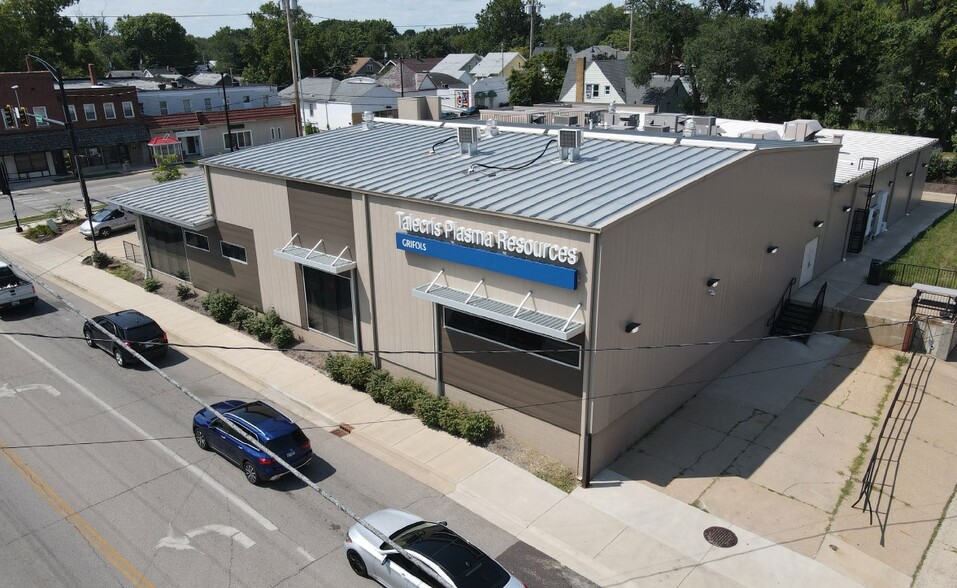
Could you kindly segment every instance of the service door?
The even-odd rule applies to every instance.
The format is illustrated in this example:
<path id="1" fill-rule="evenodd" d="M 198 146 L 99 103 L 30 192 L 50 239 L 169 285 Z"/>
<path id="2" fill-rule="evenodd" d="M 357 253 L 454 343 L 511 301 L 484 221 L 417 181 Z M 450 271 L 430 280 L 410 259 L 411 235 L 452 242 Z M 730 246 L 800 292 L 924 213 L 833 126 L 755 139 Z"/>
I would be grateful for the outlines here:
<path id="1" fill-rule="evenodd" d="M 815 238 L 807 242 L 805 247 L 799 286 L 800 287 L 811 281 L 813 277 L 817 246 L 819 238 L 815 236 Z"/>

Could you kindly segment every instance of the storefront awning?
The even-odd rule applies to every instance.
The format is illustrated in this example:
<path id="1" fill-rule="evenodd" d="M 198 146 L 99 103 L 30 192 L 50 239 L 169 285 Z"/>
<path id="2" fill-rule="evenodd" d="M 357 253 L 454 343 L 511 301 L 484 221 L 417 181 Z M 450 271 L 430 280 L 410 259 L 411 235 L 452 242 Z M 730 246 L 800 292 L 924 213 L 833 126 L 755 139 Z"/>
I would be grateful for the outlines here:
<path id="1" fill-rule="evenodd" d="M 483 91 L 480 91 L 476 93 L 475 92 L 474 97 L 476 99 L 481 99 L 487 97 L 487 93 Z"/>
<path id="2" fill-rule="evenodd" d="M 497 96 L 497 94 L 494 90 L 490 90 L 485 93 L 487 95 L 485 96 L 491 98 Z"/>
<path id="3" fill-rule="evenodd" d="M 567 341 L 584 332 L 584 324 L 569 317 L 558 317 L 505 302 L 483 297 L 467 292 L 436 284 L 432 282 L 418 287 L 412 290 L 412 295 L 454 309 L 509 325 L 523 330 L 532 332 L 556 339 Z M 571 317 L 578 313 L 579 308 L 576 308 Z"/>
<path id="4" fill-rule="evenodd" d="M 332 255 L 319 250 L 323 242 L 322 239 L 310 250 L 292 243 L 299 238 L 297 233 L 285 246 L 274 251 L 275 256 L 284 259 L 331 274 L 341 274 L 355 269 L 357 263 L 345 256 L 348 251 L 348 247 L 344 248 L 338 255 Z"/>

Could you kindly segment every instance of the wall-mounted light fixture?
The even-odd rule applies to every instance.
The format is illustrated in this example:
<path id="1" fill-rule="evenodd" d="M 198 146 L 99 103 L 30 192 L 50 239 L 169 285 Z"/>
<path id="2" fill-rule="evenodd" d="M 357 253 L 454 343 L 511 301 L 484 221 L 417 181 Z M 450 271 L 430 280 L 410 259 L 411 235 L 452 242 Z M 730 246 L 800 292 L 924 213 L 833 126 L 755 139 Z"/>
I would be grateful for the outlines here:
<path id="1" fill-rule="evenodd" d="M 894 183 L 893 179 L 888 182 L 888 186 L 892 186 Z"/>
<path id="2" fill-rule="evenodd" d="M 928 163 L 926 162 L 922 163 L 921 166 L 922 168 L 926 168 L 928 165 Z"/>
<path id="3" fill-rule="evenodd" d="M 851 210 L 851 206 L 843 206 L 842 208 L 842 212 L 847 213 L 849 213 Z"/>
<path id="4" fill-rule="evenodd" d="M 629 334 L 633 334 L 638 332 L 642 323 L 632 322 L 627 322 L 624 328 L 624 331 Z"/>
<path id="5" fill-rule="evenodd" d="M 905 173 L 906 177 L 912 177 L 914 173 L 909 171 Z"/>
<path id="6" fill-rule="evenodd" d="M 772 245 L 768 246 L 766 250 L 768 254 L 773 254 L 777 253 L 779 249 L 778 246 L 777 246 Z"/>
<path id="7" fill-rule="evenodd" d="M 716 295 L 716 288 L 719 284 L 720 280 L 716 278 L 709 278 L 706 283 L 708 290 L 708 294 L 712 296 Z"/>
<path id="8" fill-rule="evenodd" d="M 824 221 L 819 220 L 815 220 L 813 224 L 814 228 L 822 228 L 824 225 Z"/>

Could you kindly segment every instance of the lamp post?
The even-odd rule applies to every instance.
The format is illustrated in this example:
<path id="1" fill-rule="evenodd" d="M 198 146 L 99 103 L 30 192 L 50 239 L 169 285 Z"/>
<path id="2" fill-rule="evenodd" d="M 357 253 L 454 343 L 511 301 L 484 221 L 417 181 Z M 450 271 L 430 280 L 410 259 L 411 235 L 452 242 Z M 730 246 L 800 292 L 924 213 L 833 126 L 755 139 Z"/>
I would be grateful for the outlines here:
<path id="1" fill-rule="evenodd" d="M 91 225 L 91 236 L 94 252 L 99 253 L 96 238 L 96 232 L 92 230 L 92 209 L 81 163 L 78 159 L 76 154 L 78 150 L 74 126 L 70 115 L 62 76 L 59 71 L 46 61 L 34 55 L 27 54 L 27 58 L 38 62 L 49 71 L 58 84 L 64 118 L 64 124 L 69 134 L 71 147 L 70 154 L 79 181 L 81 193 L 84 203 L 87 218 Z"/>
<path id="2" fill-rule="evenodd" d="M 14 85 L 10 87 L 15 93 L 17 104 L 18 111 L 21 107 L 20 101 L 19 99 L 18 90 L 19 86 L 18 85 Z"/>

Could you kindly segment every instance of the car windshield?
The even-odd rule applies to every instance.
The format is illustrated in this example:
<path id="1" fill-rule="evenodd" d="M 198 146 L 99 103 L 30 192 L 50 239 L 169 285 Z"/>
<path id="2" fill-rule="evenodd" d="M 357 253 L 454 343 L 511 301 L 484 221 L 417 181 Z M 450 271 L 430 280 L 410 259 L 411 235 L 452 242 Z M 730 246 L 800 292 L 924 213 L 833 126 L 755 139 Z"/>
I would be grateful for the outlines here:
<path id="1" fill-rule="evenodd" d="M 162 331 L 158 324 L 154 323 L 150 323 L 130 328 L 126 332 L 129 341 L 149 341 L 159 337 L 162 335 Z"/>
<path id="2" fill-rule="evenodd" d="M 305 434 L 299 429 L 295 429 L 291 434 L 285 435 L 271 440 L 265 443 L 265 446 L 275 453 L 279 454 L 289 450 L 298 448 L 303 446 L 308 440 Z"/>
<path id="3" fill-rule="evenodd" d="M 112 209 L 103 209 L 92 216 L 92 221 L 96 222 L 100 222 L 106 220 L 113 211 Z"/>
<path id="4" fill-rule="evenodd" d="M 402 547 L 416 552 L 427 558 L 443 569 L 459 588 L 500 588 L 506 585 L 509 580 L 509 574 L 499 564 L 444 525 L 427 522 L 421 522 L 405 528 L 393 535 L 392 539 Z"/>

